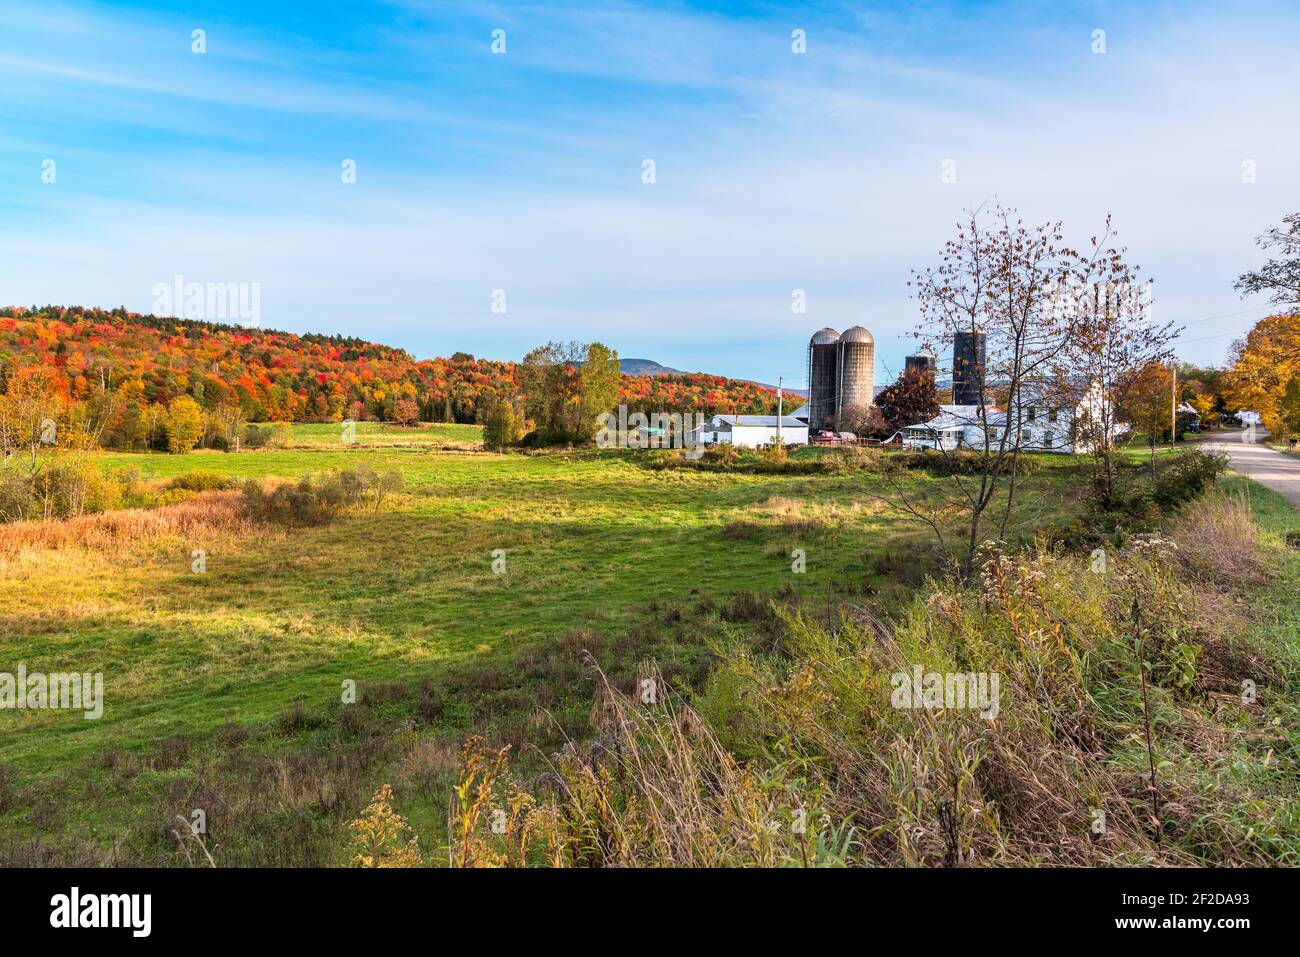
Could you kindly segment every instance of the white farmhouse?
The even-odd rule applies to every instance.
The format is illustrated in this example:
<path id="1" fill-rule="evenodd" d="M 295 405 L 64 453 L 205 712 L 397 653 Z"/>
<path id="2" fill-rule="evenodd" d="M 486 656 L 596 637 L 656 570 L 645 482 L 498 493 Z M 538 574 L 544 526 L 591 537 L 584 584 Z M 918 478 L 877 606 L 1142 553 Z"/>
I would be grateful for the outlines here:
<path id="1" fill-rule="evenodd" d="M 778 417 L 763 415 L 716 415 L 704 423 L 700 430 L 700 440 L 705 446 L 728 443 L 741 447 L 755 448 L 773 444 L 778 436 Z M 780 437 L 786 446 L 808 444 L 808 423 L 789 415 L 780 419 Z"/>
<path id="2" fill-rule="evenodd" d="M 1083 388 L 1081 397 L 1064 397 L 1058 391 L 1037 383 L 1028 383 L 1022 386 L 1020 400 L 1005 412 L 986 406 L 982 420 L 979 405 L 942 405 L 940 415 L 928 422 L 907 426 L 894 435 L 905 447 L 951 450 L 961 448 L 984 448 L 984 427 L 987 422 L 989 447 L 1002 445 L 1004 431 L 1009 427 L 1016 430 L 1007 441 L 1008 449 L 1019 445 L 1021 450 L 1070 454 L 1090 451 L 1090 443 L 1079 438 L 1076 421 L 1089 414 L 1113 419 L 1114 411 L 1104 400 L 1098 387 Z M 1129 426 L 1113 421 L 1108 424 L 1112 442 L 1127 431 Z"/>

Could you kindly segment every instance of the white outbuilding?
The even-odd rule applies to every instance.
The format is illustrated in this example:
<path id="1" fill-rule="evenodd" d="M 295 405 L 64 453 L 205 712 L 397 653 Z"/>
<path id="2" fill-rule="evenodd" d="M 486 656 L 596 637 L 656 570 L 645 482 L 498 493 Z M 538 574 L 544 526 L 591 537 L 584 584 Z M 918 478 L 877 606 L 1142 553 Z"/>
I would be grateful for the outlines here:
<path id="1" fill-rule="evenodd" d="M 755 448 L 774 444 L 778 435 L 778 417 L 773 415 L 716 415 L 706 421 L 700 431 L 701 442 L 706 446 L 720 444 L 731 444 L 741 447 Z M 779 432 L 781 440 L 787 446 L 808 444 L 808 422 L 789 416 L 781 417 Z"/>

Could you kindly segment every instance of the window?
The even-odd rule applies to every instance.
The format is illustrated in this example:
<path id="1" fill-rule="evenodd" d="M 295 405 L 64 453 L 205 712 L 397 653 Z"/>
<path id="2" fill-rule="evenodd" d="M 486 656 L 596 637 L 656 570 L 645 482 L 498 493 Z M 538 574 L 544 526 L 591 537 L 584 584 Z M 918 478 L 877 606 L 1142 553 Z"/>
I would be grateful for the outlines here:
<path id="1" fill-rule="evenodd" d="M 1050 409 L 1048 415 L 1048 421 L 1054 423 L 1057 421 L 1058 413 L 1058 409 Z"/>
<path id="2" fill-rule="evenodd" d="M 1036 417 L 1036 411 L 1034 407 L 1029 407 L 1027 411 L 1027 422 L 1034 422 Z"/>

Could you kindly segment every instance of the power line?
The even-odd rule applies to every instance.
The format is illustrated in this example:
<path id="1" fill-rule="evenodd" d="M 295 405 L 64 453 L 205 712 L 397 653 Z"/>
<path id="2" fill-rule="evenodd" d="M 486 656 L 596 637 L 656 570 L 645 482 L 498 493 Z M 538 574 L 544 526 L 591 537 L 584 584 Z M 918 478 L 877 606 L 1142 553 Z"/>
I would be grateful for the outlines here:
<path id="1" fill-rule="evenodd" d="M 1276 308 L 1276 305 L 1267 305 L 1231 313 L 1216 315 L 1187 321 L 1182 323 L 1184 326 L 1197 324 L 1203 322 L 1212 321 L 1218 319 L 1234 317 L 1248 314 L 1254 312 L 1269 310 Z"/>

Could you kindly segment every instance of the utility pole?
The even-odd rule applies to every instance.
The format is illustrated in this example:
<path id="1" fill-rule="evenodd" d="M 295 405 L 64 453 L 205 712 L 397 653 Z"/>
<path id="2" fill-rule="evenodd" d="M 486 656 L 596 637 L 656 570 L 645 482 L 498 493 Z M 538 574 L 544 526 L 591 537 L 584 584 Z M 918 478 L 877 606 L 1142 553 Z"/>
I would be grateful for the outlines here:
<path id="1" fill-rule="evenodd" d="M 778 406 L 776 438 L 778 445 L 782 443 L 783 394 L 782 390 L 783 382 L 783 377 L 778 376 Z"/>
<path id="2" fill-rule="evenodd" d="M 1171 451 L 1176 448 L 1177 435 L 1176 431 L 1177 411 L 1177 367 L 1171 363 L 1171 368 L 1172 374 L 1171 383 Z"/>

